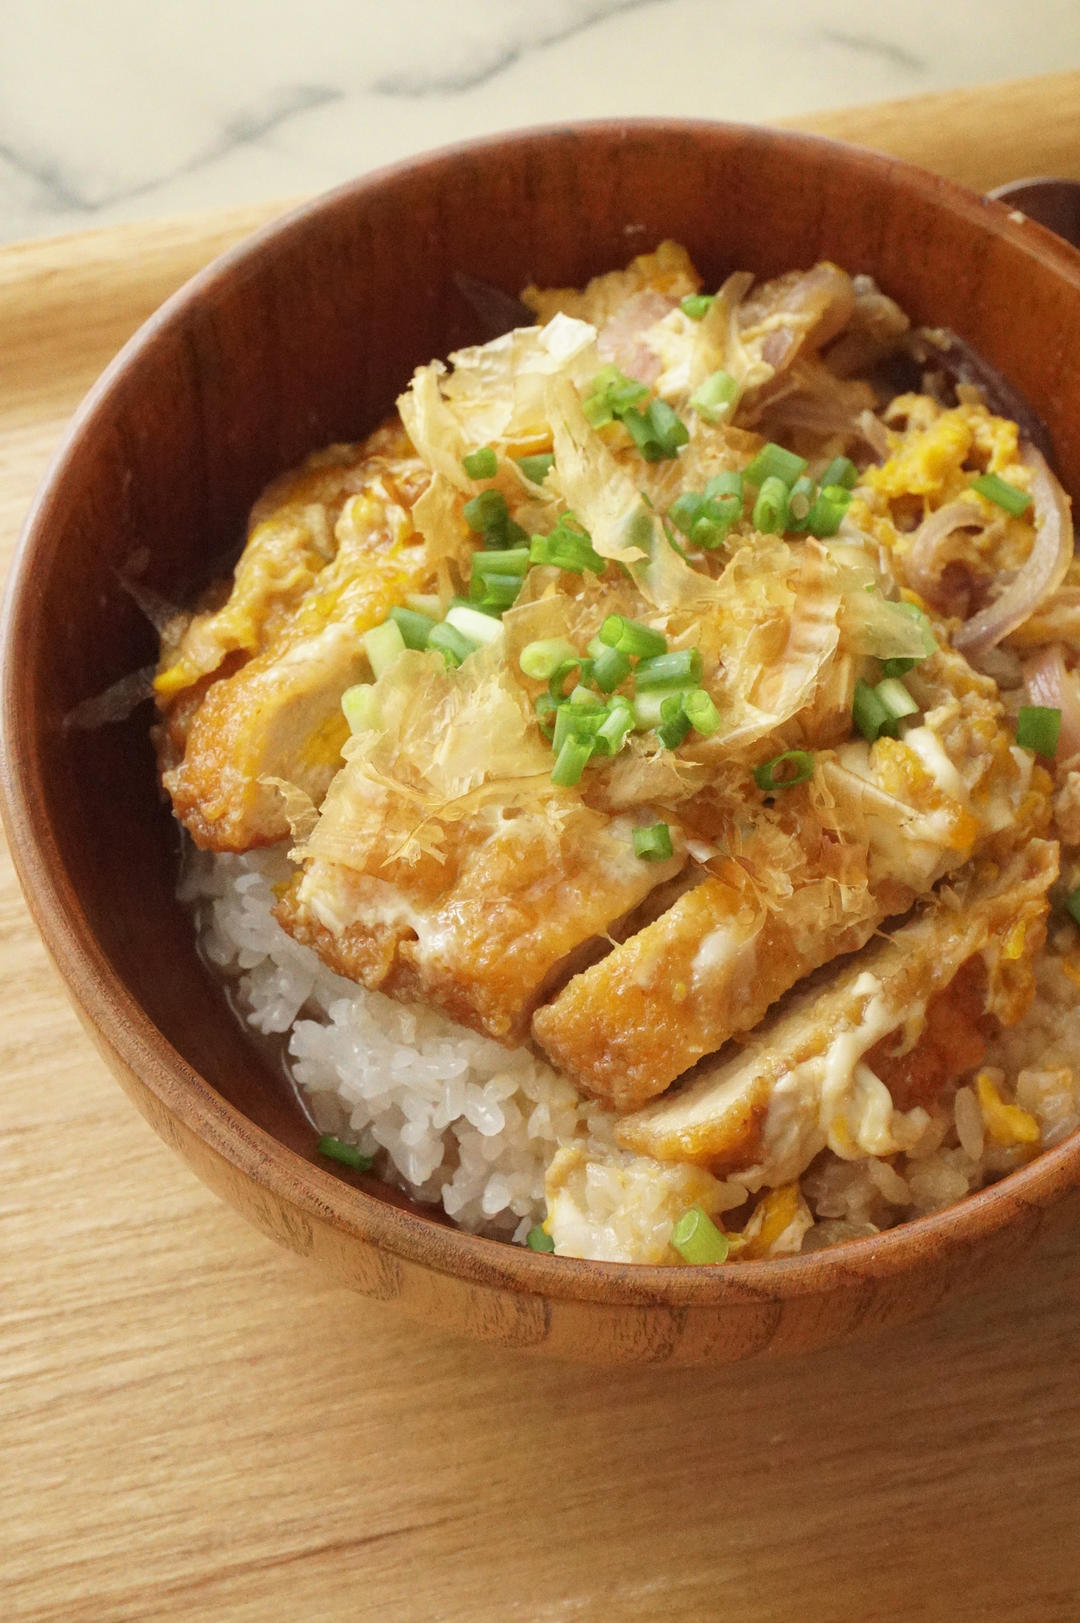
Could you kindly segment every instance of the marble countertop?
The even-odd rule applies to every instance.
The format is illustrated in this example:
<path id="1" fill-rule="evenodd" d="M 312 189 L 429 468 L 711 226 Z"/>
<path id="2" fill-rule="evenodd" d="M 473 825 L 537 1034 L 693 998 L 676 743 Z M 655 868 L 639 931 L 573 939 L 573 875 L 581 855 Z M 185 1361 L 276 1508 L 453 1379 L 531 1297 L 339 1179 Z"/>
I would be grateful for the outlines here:
<path id="1" fill-rule="evenodd" d="M 365 170 L 425 148 L 510 126 L 588 116 L 679 114 L 765 121 L 820 109 L 1058 70 L 1080 65 L 1080 5 L 1074 0 L 890 0 L 621 0 L 440 0 L 183 0 L 95 0 L 5 0 L 0 10 L 0 242 L 319 190 Z"/>

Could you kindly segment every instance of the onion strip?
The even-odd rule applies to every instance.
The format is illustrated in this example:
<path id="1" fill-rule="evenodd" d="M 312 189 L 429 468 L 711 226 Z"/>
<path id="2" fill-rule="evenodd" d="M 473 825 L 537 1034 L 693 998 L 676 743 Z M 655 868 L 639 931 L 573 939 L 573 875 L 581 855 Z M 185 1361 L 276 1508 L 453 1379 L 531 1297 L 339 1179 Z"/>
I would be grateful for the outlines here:
<path id="1" fill-rule="evenodd" d="M 1026 620 L 1061 585 L 1073 556 L 1073 528 L 1067 497 L 1041 454 L 1030 445 L 1024 445 L 1020 458 L 1030 471 L 1036 526 L 1035 539 L 1029 557 L 999 597 L 962 626 L 953 639 L 954 646 L 968 654 L 976 654 L 997 644 Z"/>
<path id="2" fill-rule="evenodd" d="M 950 559 L 937 556 L 942 545 L 955 531 L 962 529 L 986 530 L 988 526 L 982 510 L 970 501 L 958 500 L 945 505 L 925 519 L 913 536 L 911 549 L 903 561 L 903 567 L 909 583 L 925 599 L 937 608 L 948 611 L 950 606 L 941 593 L 943 571 Z"/>
<path id="3" fill-rule="evenodd" d="M 1056 643 L 1039 650 L 1025 665 L 1024 671 L 1028 694 L 1032 704 L 1060 710 L 1061 722 L 1057 754 L 1059 761 L 1066 761 L 1080 753 L 1080 685 L 1075 674 L 1069 672 L 1065 666 L 1061 644 Z"/>

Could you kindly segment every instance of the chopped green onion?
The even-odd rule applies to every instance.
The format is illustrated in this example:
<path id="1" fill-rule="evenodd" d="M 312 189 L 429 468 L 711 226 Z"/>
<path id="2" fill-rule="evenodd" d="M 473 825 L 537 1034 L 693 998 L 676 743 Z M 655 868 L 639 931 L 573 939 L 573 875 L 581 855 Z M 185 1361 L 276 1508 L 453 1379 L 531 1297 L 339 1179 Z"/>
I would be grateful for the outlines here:
<path id="1" fill-rule="evenodd" d="M 1076 888 L 1065 898 L 1064 905 L 1065 909 L 1076 924 L 1080 927 L 1080 888 Z"/>
<path id="2" fill-rule="evenodd" d="M 884 732 L 891 730 L 895 722 L 885 703 L 876 690 L 862 679 L 858 679 L 855 684 L 853 704 L 853 718 L 855 725 L 869 742 L 874 742 Z"/>
<path id="3" fill-rule="evenodd" d="M 609 615 L 604 621 L 598 634 L 602 642 L 632 657 L 649 658 L 667 652 L 667 639 L 662 633 L 650 627 L 618 615 Z"/>
<path id="4" fill-rule="evenodd" d="M 553 733 L 553 747 L 557 755 L 568 738 L 591 744 L 606 721 L 608 712 L 600 703 L 588 708 L 568 702 L 558 704 Z"/>
<path id="5" fill-rule="evenodd" d="M 714 424 L 727 421 L 733 413 L 739 394 L 739 386 L 734 377 L 724 370 L 717 370 L 704 380 L 689 398 L 689 406 L 706 421 Z"/>
<path id="6" fill-rule="evenodd" d="M 909 673 L 920 661 L 921 657 L 895 657 L 882 661 L 882 676 L 886 679 L 901 678 Z"/>
<path id="7" fill-rule="evenodd" d="M 1052 758 L 1057 752 L 1061 723 L 1061 709 L 1055 707 L 1029 706 L 1020 708 L 1017 717 L 1016 740 L 1020 747 L 1030 749 L 1045 757 Z"/>
<path id="8" fill-rule="evenodd" d="M 631 664 L 629 657 L 617 649 L 604 646 L 602 651 L 595 660 L 593 668 L 592 678 L 598 688 L 605 693 L 610 693 L 624 681 L 630 672 Z"/>
<path id="9" fill-rule="evenodd" d="M 897 678 L 887 678 L 878 683 L 873 690 L 884 707 L 891 720 L 896 721 L 918 712 L 919 706 L 901 680 Z"/>
<path id="10" fill-rule="evenodd" d="M 821 475 L 820 483 L 823 488 L 833 486 L 852 490 L 858 481 L 858 472 L 853 462 L 845 456 L 837 456 L 827 467 Z"/>
<path id="11" fill-rule="evenodd" d="M 482 533 L 498 528 L 508 520 L 509 515 L 505 497 L 497 490 L 487 489 L 464 504 L 464 517 L 470 528 L 477 532 Z"/>
<path id="12" fill-rule="evenodd" d="M 622 749 L 634 725 L 633 713 L 629 704 L 615 706 L 609 710 L 606 718 L 595 734 L 595 749 L 597 754 L 615 755 Z"/>
<path id="13" fill-rule="evenodd" d="M 530 549 L 526 547 L 509 549 L 479 549 L 471 555 L 470 563 L 473 574 L 489 575 L 494 574 L 510 574 L 524 576 L 530 566 Z"/>
<path id="14" fill-rule="evenodd" d="M 726 470 L 710 478 L 706 485 L 704 495 L 707 500 L 715 500 L 728 497 L 737 497 L 741 507 L 744 493 L 744 481 L 742 472 L 738 470 Z"/>
<path id="15" fill-rule="evenodd" d="M 417 650 L 427 649 L 429 634 L 437 622 L 433 617 L 415 610 L 393 606 L 390 610 L 390 617 L 399 629 L 406 648 Z"/>
<path id="16" fill-rule="evenodd" d="M 840 486 L 823 486 L 806 520 L 806 527 L 810 534 L 818 538 L 827 538 L 836 534 L 851 501 L 851 492 Z"/>
<path id="17" fill-rule="evenodd" d="M 657 398 L 650 403 L 646 414 L 656 435 L 664 446 L 667 455 L 673 455 L 675 450 L 689 442 L 689 432 L 685 424 L 672 407 L 664 399 Z"/>
<path id="18" fill-rule="evenodd" d="M 580 573 L 587 569 L 598 574 L 603 573 L 607 561 L 593 549 L 590 536 L 572 515 L 564 514 L 549 534 L 532 536 L 530 543 L 530 558 L 533 563 L 553 565 L 564 570 Z"/>
<path id="19" fill-rule="evenodd" d="M 475 651 L 477 644 L 453 625 L 444 620 L 433 628 L 429 636 L 428 647 L 442 653 L 448 666 L 460 666 L 467 657 Z"/>
<path id="20" fill-rule="evenodd" d="M 604 702 L 599 695 L 581 681 L 571 692 L 568 703 L 579 709 L 606 709 Z M 593 667 L 590 662 L 588 674 L 590 680 L 594 679 Z"/>
<path id="21" fill-rule="evenodd" d="M 682 702 L 682 709 L 694 729 L 704 737 L 710 737 L 718 730 L 721 724 L 720 714 L 709 694 L 703 689 L 697 688 L 684 695 Z"/>
<path id="22" fill-rule="evenodd" d="M 788 488 L 780 478 L 770 475 L 762 483 L 752 513 L 752 524 L 761 534 L 783 534 L 787 527 L 788 515 Z"/>
<path id="23" fill-rule="evenodd" d="M 555 1242 L 542 1225 L 536 1225 L 528 1231 L 526 1238 L 526 1246 L 533 1251 L 545 1253 L 554 1253 L 555 1247 Z"/>
<path id="24" fill-rule="evenodd" d="M 463 510 L 465 520 L 471 529 L 482 534 L 489 547 L 509 548 L 528 541 L 528 537 L 522 527 L 510 518 L 505 498 L 498 490 L 488 488 L 466 503 Z"/>
<path id="25" fill-rule="evenodd" d="M 441 615 L 441 601 L 438 593 L 406 593 L 405 602 L 407 607 L 417 613 L 420 613 L 436 621 Z"/>
<path id="26" fill-rule="evenodd" d="M 443 623 L 454 628 L 477 645 L 493 644 L 505 634 L 500 620 L 482 612 L 474 607 L 462 605 L 454 605 L 448 611 Z"/>
<path id="27" fill-rule="evenodd" d="M 542 484 L 554 464 L 554 453 L 541 453 L 515 459 L 518 467 L 526 479 L 533 483 L 538 485 Z"/>
<path id="28" fill-rule="evenodd" d="M 553 699 L 549 693 L 545 692 L 537 696 L 534 702 L 534 707 L 539 727 L 544 734 L 549 740 L 553 739 L 555 722 L 554 718 L 558 708 L 557 702 Z"/>
<path id="29" fill-rule="evenodd" d="M 552 671 L 549 680 L 549 691 L 554 698 L 560 702 L 567 696 L 566 679 L 573 671 L 575 686 L 589 679 L 593 666 L 593 661 L 574 652 L 559 662 Z"/>
<path id="30" fill-rule="evenodd" d="M 580 664 L 576 651 L 567 640 L 559 638 L 534 640 L 524 647 L 519 657 L 519 665 L 525 675 L 535 680 L 548 681 L 561 666 L 564 670 Z"/>
<path id="31" fill-rule="evenodd" d="M 464 456 L 462 461 L 465 472 L 473 479 L 488 479 L 494 477 L 497 471 L 497 457 L 493 447 L 485 446 Z"/>
<path id="32" fill-rule="evenodd" d="M 689 537 L 692 543 L 703 550 L 713 550 L 726 542 L 729 529 L 741 518 L 743 501 L 743 479 L 739 471 L 728 471 L 710 478 L 703 494 L 689 493 L 677 499 L 667 514 Z"/>
<path id="33" fill-rule="evenodd" d="M 515 602 L 524 584 L 523 578 L 516 574 L 494 573 L 483 575 L 472 575 L 469 586 L 469 596 L 473 604 L 486 612 L 498 615 Z"/>
<path id="34" fill-rule="evenodd" d="M 808 464 L 805 459 L 773 442 L 768 442 L 743 471 L 745 479 L 750 483 L 760 487 L 770 478 L 779 479 L 788 490 L 806 470 Z"/>
<path id="35" fill-rule="evenodd" d="M 649 827 L 635 828 L 633 832 L 633 846 L 636 857 L 646 861 L 665 860 L 671 858 L 673 851 L 669 825 L 663 822 L 659 822 Z"/>
<path id="36" fill-rule="evenodd" d="M 646 386 L 626 376 L 615 365 L 608 365 L 601 369 L 592 380 L 588 393 L 582 402 L 582 408 L 587 419 L 594 428 L 603 427 L 617 417 L 621 418 L 639 402 L 647 397 L 649 390 Z"/>
<path id="37" fill-rule="evenodd" d="M 571 786 L 578 783 L 592 753 L 592 742 L 571 736 L 564 741 L 559 749 L 555 763 L 551 773 L 551 782 L 557 786 Z"/>
<path id="38" fill-rule="evenodd" d="M 730 1246 L 729 1238 L 714 1223 L 700 1206 L 694 1206 L 684 1213 L 672 1229 L 671 1244 L 686 1263 L 693 1265 L 721 1264 L 726 1260 Z"/>
<path id="39" fill-rule="evenodd" d="M 814 759 L 811 752 L 796 749 L 784 752 L 756 768 L 753 774 L 757 786 L 768 793 L 800 784 L 809 780 L 814 774 Z M 777 777 L 777 769 L 784 767 L 784 776 Z"/>
<path id="40" fill-rule="evenodd" d="M 986 473 L 971 480 L 971 487 L 985 498 L 1014 516 L 1021 516 L 1032 503 L 1031 495 L 1006 481 L 994 473 Z"/>
<path id="41" fill-rule="evenodd" d="M 332 1135 L 324 1135 L 317 1142 L 316 1153 L 339 1162 L 361 1172 L 369 1171 L 373 1163 L 373 1157 L 365 1154 L 355 1147 Z"/>
<path id="42" fill-rule="evenodd" d="M 817 496 L 817 486 L 812 479 L 804 475 L 797 479 L 791 488 L 788 499 L 788 528 L 793 529 L 802 528 L 810 513 Z"/>
<path id="43" fill-rule="evenodd" d="M 407 646 L 402 632 L 394 619 L 389 619 L 365 632 L 362 639 L 367 657 L 374 675 L 377 679 L 392 665 Z"/>
<path id="44" fill-rule="evenodd" d="M 725 543 L 731 528 L 741 514 L 741 503 L 736 502 L 734 498 L 726 498 L 726 507 L 715 501 L 704 502 L 700 515 L 694 523 L 690 536 L 691 543 L 705 551 L 714 550 Z"/>
<path id="45" fill-rule="evenodd" d="M 698 321 L 702 320 L 713 302 L 714 295 L 695 293 L 683 297 L 680 301 L 680 308 L 691 320 Z"/>
<path id="46" fill-rule="evenodd" d="M 691 729 L 691 723 L 683 708 L 684 692 L 667 694 L 662 700 L 660 710 L 660 724 L 656 729 L 657 737 L 666 749 L 676 749 L 682 744 Z"/>
<path id="47" fill-rule="evenodd" d="M 688 443 L 689 433 L 685 425 L 668 403 L 658 398 L 652 401 L 644 412 L 633 407 L 622 413 L 622 422 L 645 460 L 651 462 L 673 458 L 681 447 Z"/>
<path id="48" fill-rule="evenodd" d="M 361 683 L 349 687 L 342 695 L 341 706 L 351 733 L 355 734 L 376 729 L 381 725 L 381 714 L 374 688 L 371 684 Z"/>
<path id="49" fill-rule="evenodd" d="M 639 692 L 657 688 L 669 688 L 700 684 L 703 657 L 698 649 L 686 649 L 677 651 L 670 651 L 640 661 L 635 670 L 635 688 Z"/>
<path id="50" fill-rule="evenodd" d="M 689 536 L 705 502 L 704 496 L 693 492 L 684 492 L 670 506 L 667 513 L 668 520 L 683 534 Z"/>
<path id="51" fill-rule="evenodd" d="M 669 699 L 678 698 L 681 702 L 682 692 L 674 693 L 662 688 L 657 688 L 641 693 L 636 693 L 632 701 L 635 728 L 640 731 L 652 730 L 659 727 L 663 721 L 663 708 Z"/>
<path id="52" fill-rule="evenodd" d="M 742 494 L 732 492 L 727 494 L 705 495 L 698 509 L 690 530 L 690 540 L 704 550 L 710 550 L 724 543 L 731 528 L 742 516 Z"/>

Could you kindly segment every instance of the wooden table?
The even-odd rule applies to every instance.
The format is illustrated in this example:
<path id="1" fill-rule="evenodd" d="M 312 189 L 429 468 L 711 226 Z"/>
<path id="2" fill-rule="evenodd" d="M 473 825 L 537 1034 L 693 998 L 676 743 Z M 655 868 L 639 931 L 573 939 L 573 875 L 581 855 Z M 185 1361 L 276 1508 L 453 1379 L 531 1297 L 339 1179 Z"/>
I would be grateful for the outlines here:
<path id="1" fill-rule="evenodd" d="M 0 1618 L 70 1623 L 316 1623 L 376 1619 L 473 1623 L 667 1619 L 829 1623 L 1075 1623 L 1080 1616 L 1080 1234 L 1046 1244 L 1023 1273 L 898 1334 L 802 1360 L 716 1372 L 594 1373 L 455 1342 L 318 1280 L 215 1202 L 135 1115 L 80 1032 L 5 867 L 0 886 L 3 1021 L 0 1051 Z M 257 209 L 29 244 L 0 252 L 0 532 L 6 560 L 18 522 L 66 416 L 87 384 L 140 319 L 188 273 L 272 211 Z M 930 165 L 976 186 L 1049 170 L 1080 177 L 1080 73 L 801 121 Z"/>

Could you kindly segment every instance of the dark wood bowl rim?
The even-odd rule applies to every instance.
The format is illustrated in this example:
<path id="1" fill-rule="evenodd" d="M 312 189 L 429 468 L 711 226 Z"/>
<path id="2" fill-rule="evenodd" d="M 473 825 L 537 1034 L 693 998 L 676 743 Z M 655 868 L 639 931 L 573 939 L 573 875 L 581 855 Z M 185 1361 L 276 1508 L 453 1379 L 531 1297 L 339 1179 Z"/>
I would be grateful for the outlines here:
<path id="1" fill-rule="evenodd" d="M 977 230 L 1008 239 L 1080 291 L 1080 254 L 1034 222 L 1014 220 L 1011 209 L 901 161 L 822 137 L 716 121 L 639 118 L 572 122 L 500 133 L 418 155 L 347 182 L 266 225 L 211 263 L 167 300 L 115 357 L 81 403 L 54 455 L 21 532 L 5 595 L 0 631 L 3 660 L 0 710 L 5 746 L 0 774 L 0 810 L 32 914 L 69 992 L 107 1050 L 136 1075 L 169 1113 L 246 1178 L 282 1202 L 337 1231 L 449 1276 L 546 1297 L 614 1304 L 717 1308 L 742 1301 L 793 1298 L 825 1293 L 842 1281 L 892 1277 L 917 1269 L 931 1255 L 970 1250 L 1020 1217 L 1046 1209 L 1080 1179 L 1080 1133 L 1037 1156 L 1031 1163 L 950 1207 L 882 1233 L 803 1256 L 693 1269 L 595 1262 L 547 1255 L 470 1234 L 410 1213 L 356 1188 L 287 1148 L 213 1090 L 151 1023 L 100 952 L 74 893 L 69 903 L 56 883 L 61 861 L 49 832 L 34 820 L 42 789 L 35 776 L 20 767 L 22 722 L 15 701 L 26 602 L 33 591 L 34 554 L 74 451 L 94 431 L 99 407 L 116 382 L 204 292 L 252 255 L 307 228 L 309 220 L 425 166 L 452 166 L 460 157 L 513 144 L 612 136 L 625 129 L 785 144 L 795 161 L 826 149 L 843 154 L 857 186 L 862 178 L 930 199 Z"/>

